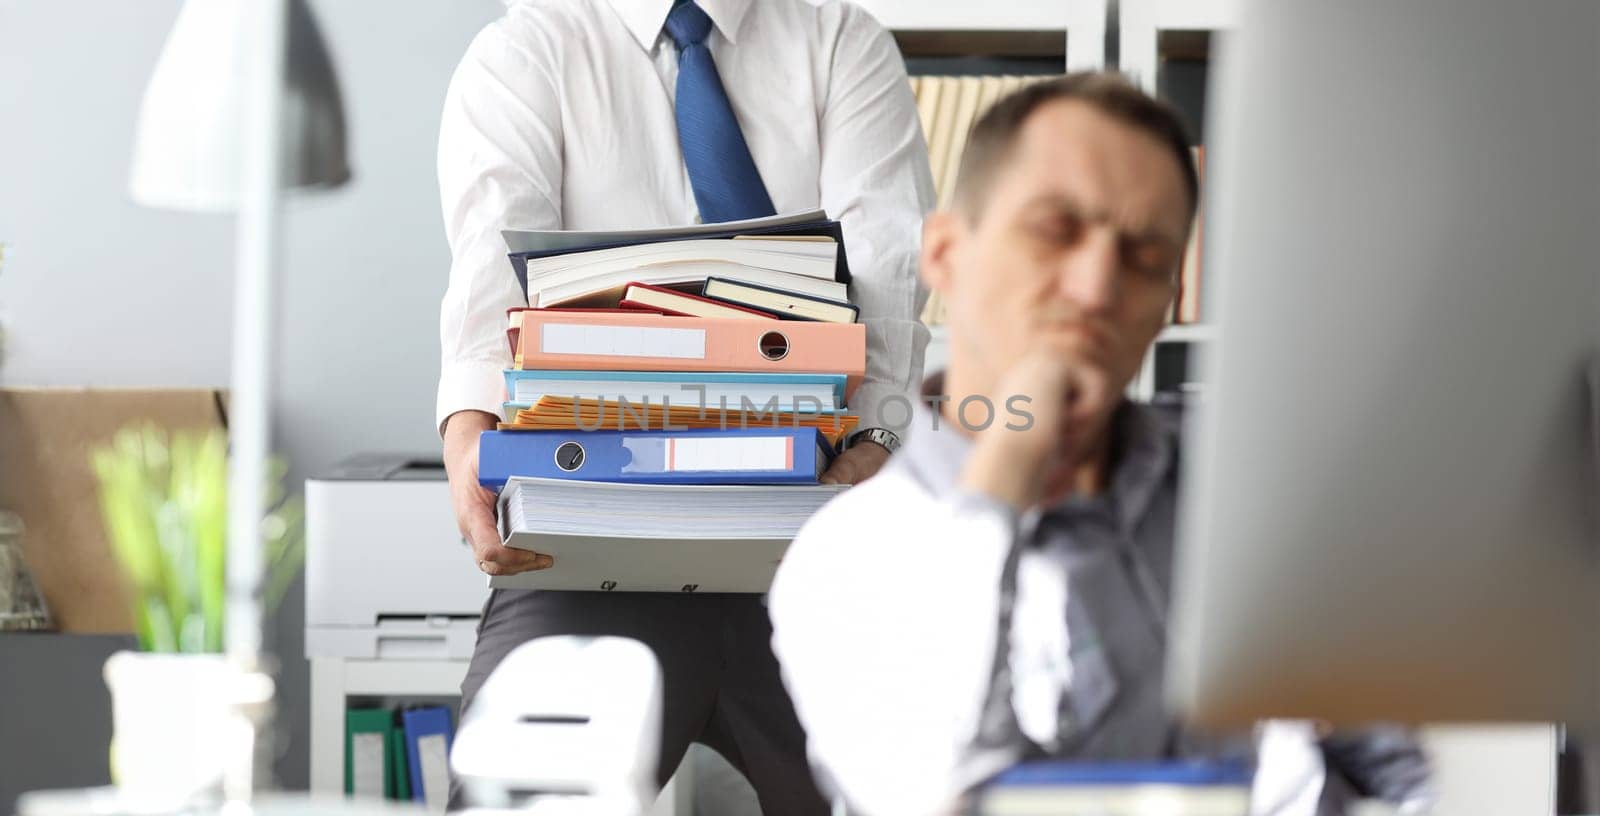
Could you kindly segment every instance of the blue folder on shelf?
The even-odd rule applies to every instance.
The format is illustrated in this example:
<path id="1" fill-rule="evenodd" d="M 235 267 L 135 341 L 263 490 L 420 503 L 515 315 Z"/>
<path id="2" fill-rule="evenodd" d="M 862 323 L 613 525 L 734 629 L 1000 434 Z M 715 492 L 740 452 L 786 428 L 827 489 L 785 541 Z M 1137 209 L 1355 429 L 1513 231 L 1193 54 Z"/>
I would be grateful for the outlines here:
<path id="1" fill-rule="evenodd" d="M 441 812 L 449 794 L 448 754 L 453 738 L 453 732 L 450 713 L 447 708 L 434 706 L 402 710 L 401 715 L 404 730 L 412 800 L 427 802 L 430 808 Z"/>
<path id="2" fill-rule="evenodd" d="M 695 484 L 704 485 L 815 484 L 834 454 L 827 440 L 814 428 L 753 427 L 742 429 L 702 429 L 677 431 L 557 430 L 515 431 L 486 431 L 480 436 L 479 481 L 484 486 L 498 491 L 511 477 L 535 477 L 645 484 Z"/>

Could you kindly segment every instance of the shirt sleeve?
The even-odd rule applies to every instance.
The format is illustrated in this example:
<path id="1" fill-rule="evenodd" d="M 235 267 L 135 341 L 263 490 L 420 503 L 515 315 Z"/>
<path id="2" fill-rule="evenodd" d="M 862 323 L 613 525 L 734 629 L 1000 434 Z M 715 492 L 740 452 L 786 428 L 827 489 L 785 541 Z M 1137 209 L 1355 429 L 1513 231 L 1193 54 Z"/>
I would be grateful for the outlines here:
<path id="1" fill-rule="evenodd" d="M 827 95 L 820 117 L 820 201 L 828 214 L 842 222 L 852 279 L 851 296 L 867 329 L 867 374 L 849 404 L 862 418 L 861 428 L 884 427 L 900 432 L 910 412 L 891 407 L 879 415 L 884 400 L 893 394 L 913 396 L 920 383 L 928 331 L 918 320 L 928 295 L 917 274 L 922 219 L 936 201 L 925 141 L 902 57 L 888 32 L 865 12 L 851 4 L 839 4 L 844 11 L 833 50 Z"/>
<path id="2" fill-rule="evenodd" d="M 905 475 L 889 471 L 838 497 L 804 526 L 782 562 L 769 597 L 775 651 L 821 778 L 863 813 L 917 814 L 948 811 L 962 791 L 1020 759 L 1021 741 L 995 741 L 994 710 L 996 656 L 1002 654 L 1000 611 L 1008 569 L 1014 569 L 1015 514 L 1001 504 L 973 495 L 948 504 L 925 494 Z"/>
<path id="3" fill-rule="evenodd" d="M 561 227 L 562 136 L 560 98 L 556 85 L 555 44 L 539 41 L 551 36 L 540 27 L 507 17 L 488 26 L 474 39 L 452 78 L 442 111 L 437 162 L 442 211 L 452 259 L 440 313 L 441 367 L 435 417 L 441 431 L 448 416 L 464 409 L 499 414 L 504 391 L 502 371 L 510 365 L 511 354 L 506 335 L 506 309 L 528 304 L 509 262 L 500 230 L 508 225 L 551 230 Z"/>
<path id="4" fill-rule="evenodd" d="M 1330 770 L 1348 780 L 1359 795 L 1378 798 L 1403 807 L 1403 812 L 1426 812 L 1437 799 L 1429 759 L 1411 730 L 1395 725 L 1380 725 L 1353 732 L 1339 732 L 1321 740 L 1321 748 Z"/>

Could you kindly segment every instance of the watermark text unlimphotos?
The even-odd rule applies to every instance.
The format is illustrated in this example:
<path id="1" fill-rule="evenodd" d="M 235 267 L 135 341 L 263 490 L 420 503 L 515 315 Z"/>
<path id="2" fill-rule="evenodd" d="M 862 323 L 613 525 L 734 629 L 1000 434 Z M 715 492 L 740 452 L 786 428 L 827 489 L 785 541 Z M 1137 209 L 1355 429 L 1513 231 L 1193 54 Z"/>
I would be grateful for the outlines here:
<path id="1" fill-rule="evenodd" d="M 759 406 L 747 396 L 741 394 L 737 404 L 730 403 L 726 395 L 718 395 L 714 405 L 708 400 L 704 384 L 684 384 L 679 386 L 684 392 L 698 392 L 678 403 L 664 396 L 658 404 L 647 397 L 638 401 L 603 394 L 572 398 L 574 423 L 581 430 L 623 430 L 649 428 L 653 408 L 661 409 L 664 430 L 688 430 L 690 426 L 674 424 L 673 408 L 696 410 L 699 422 L 714 418 L 721 429 L 761 427 L 801 427 L 803 418 L 815 418 L 840 415 L 826 409 L 822 400 L 808 395 L 796 395 L 791 401 L 781 402 L 775 394 Z M 1005 430 L 1026 431 L 1033 427 L 1034 417 L 1025 407 L 1032 401 L 1029 396 L 1020 394 L 1006 398 L 1003 416 L 992 400 L 982 395 L 970 395 L 959 401 L 952 415 L 965 430 L 976 433 L 987 430 L 1002 420 Z M 894 432 L 903 432 L 910 428 L 916 416 L 911 400 L 902 394 L 890 394 L 881 398 L 875 407 L 879 425 Z M 932 430 L 937 430 L 944 415 L 944 405 L 952 401 L 952 396 L 940 394 L 923 396 L 930 410 L 923 413 Z M 597 411 L 587 412 L 585 407 L 595 407 Z"/>

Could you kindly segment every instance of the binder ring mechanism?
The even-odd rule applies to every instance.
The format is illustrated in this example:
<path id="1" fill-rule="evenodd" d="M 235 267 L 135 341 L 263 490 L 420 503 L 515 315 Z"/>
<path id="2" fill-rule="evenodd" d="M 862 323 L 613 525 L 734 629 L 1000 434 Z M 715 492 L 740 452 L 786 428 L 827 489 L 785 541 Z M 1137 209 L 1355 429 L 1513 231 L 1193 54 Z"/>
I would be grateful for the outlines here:
<path id="1" fill-rule="evenodd" d="M 558 446 L 554 454 L 555 465 L 564 472 L 572 472 L 578 470 L 583 464 L 587 454 L 579 442 L 567 441 Z"/>
<path id="2" fill-rule="evenodd" d="M 784 359 L 790 351 L 789 339 L 780 331 L 769 331 L 762 334 L 758 339 L 758 348 L 760 353 L 765 359 L 775 362 Z"/>

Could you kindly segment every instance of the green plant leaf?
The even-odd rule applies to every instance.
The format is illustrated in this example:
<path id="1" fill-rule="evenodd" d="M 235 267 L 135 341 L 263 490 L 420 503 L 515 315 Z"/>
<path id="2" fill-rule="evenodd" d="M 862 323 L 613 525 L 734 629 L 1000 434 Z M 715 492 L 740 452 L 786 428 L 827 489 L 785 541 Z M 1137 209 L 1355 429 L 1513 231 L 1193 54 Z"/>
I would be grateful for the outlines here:
<path id="1" fill-rule="evenodd" d="M 228 453 L 226 435 L 219 430 L 171 434 L 151 424 L 122 428 L 108 445 L 93 452 L 92 463 L 100 484 L 100 506 L 114 558 L 127 575 L 135 597 L 134 616 L 141 647 L 149 651 L 221 652 L 225 627 Z M 304 561 L 303 504 L 298 496 L 285 498 L 286 464 L 275 458 L 268 467 L 264 496 L 271 510 L 263 516 L 261 545 L 264 574 L 257 593 L 267 614 L 274 610 Z"/>

